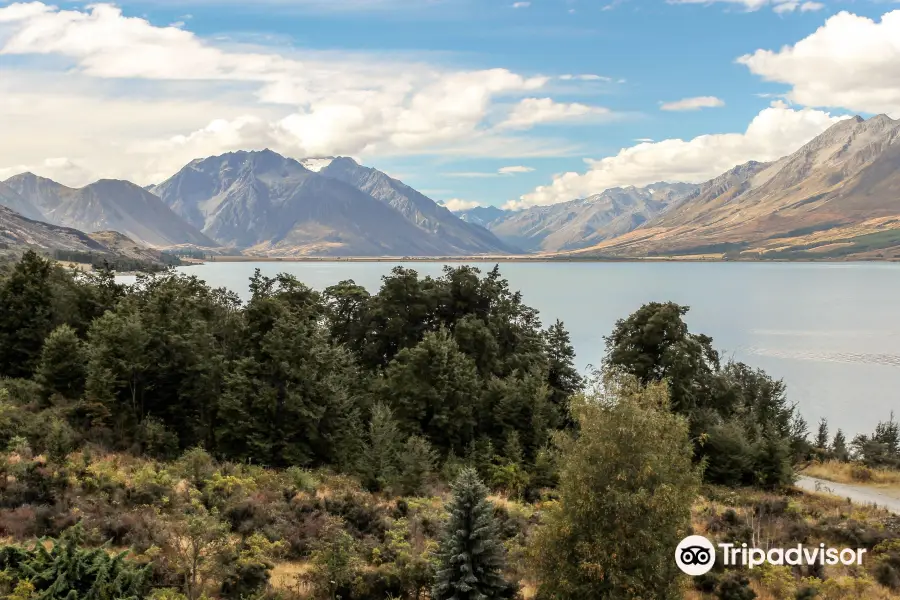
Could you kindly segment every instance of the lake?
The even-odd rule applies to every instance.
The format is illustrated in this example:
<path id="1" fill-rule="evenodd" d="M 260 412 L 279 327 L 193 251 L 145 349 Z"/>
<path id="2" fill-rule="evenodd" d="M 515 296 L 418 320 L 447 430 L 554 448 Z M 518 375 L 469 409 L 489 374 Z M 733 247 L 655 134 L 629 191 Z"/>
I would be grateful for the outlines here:
<path id="1" fill-rule="evenodd" d="M 790 400 L 797 402 L 813 433 L 820 416 L 828 419 L 832 433 L 840 426 L 851 437 L 857 432 L 869 432 L 897 407 L 900 394 L 900 265 L 881 263 L 501 263 L 501 271 L 513 290 L 522 290 L 525 303 L 538 309 L 545 326 L 560 318 L 570 332 L 580 368 L 599 364 L 605 351 L 603 337 L 611 331 L 615 322 L 649 301 L 674 301 L 692 307 L 686 318 L 692 331 L 709 334 L 723 354 L 762 369 L 786 382 Z M 342 262 L 244 262 L 240 263 L 216 263 L 178 268 L 183 272 L 196 275 L 214 287 L 226 287 L 248 298 L 247 281 L 257 267 L 269 277 L 281 272 L 291 273 L 304 283 L 318 290 L 348 278 L 376 292 L 382 276 L 399 263 L 431 277 L 441 275 L 442 263 Z M 494 263 L 471 263 L 486 272 Z"/>

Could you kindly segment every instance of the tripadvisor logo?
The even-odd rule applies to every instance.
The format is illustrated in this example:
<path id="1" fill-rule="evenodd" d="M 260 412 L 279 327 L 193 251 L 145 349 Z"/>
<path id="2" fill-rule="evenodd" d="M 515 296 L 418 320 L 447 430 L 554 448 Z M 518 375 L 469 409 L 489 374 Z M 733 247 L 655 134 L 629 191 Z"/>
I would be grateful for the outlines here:
<path id="1" fill-rule="evenodd" d="M 861 565 L 866 549 L 839 548 L 826 548 L 824 543 L 810 547 L 800 544 L 790 548 L 773 548 L 766 550 L 750 547 L 745 543 L 739 545 L 731 543 L 719 543 L 723 566 L 742 566 L 752 569 L 765 563 L 776 565 L 838 565 Z M 710 571 L 715 564 L 716 547 L 704 536 L 693 535 L 685 538 L 678 545 L 675 552 L 676 563 L 683 572 L 692 576 L 702 575 Z"/>

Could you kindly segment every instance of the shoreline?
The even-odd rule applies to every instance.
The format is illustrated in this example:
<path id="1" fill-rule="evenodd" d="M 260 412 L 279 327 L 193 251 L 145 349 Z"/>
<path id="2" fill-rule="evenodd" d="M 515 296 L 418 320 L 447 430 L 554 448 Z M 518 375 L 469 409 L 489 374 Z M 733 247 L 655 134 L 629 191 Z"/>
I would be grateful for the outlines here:
<path id="1" fill-rule="evenodd" d="M 898 263 L 900 259 L 866 259 L 862 258 L 842 260 L 814 259 L 771 259 L 767 260 L 753 259 L 726 259 L 719 257 L 637 257 L 621 258 L 603 257 L 581 258 L 566 258 L 519 256 L 476 256 L 430 257 L 390 257 L 386 256 L 370 257 L 283 257 L 261 256 L 219 256 L 209 259 L 184 260 L 186 266 L 201 265 L 211 263 L 272 262 L 302 263 L 307 262 L 338 263 L 394 262 L 463 263 L 481 262 L 502 263 L 753 263 L 757 264 L 768 263 L 812 263 L 831 264 L 854 263 Z"/>

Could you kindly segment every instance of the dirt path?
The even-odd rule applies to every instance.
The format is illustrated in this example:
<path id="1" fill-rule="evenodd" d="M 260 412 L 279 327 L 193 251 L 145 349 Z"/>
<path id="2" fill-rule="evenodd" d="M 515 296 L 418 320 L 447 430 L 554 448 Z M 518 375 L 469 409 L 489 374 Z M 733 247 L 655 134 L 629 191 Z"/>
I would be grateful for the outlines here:
<path id="1" fill-rule="evenodd" d="M 825 493 L 844 498 L 848 498 L 855 503 L 867 505 L 876 505 L 900 515 L 900 498 L 885 493 L 875 488 L 866 486 L 846 484 L 800 475 L 796 483 L 797 487 L 809 491 Z"/>

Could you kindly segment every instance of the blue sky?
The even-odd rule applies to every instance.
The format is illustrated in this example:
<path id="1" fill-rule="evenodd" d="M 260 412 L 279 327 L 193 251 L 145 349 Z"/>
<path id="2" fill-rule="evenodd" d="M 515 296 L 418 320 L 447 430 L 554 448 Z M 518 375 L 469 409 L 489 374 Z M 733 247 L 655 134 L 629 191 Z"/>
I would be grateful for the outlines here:
<path id="1" fill-rule="evenodd" d="M 100 176 L 130 178 L 142 184 L 156 182 L 195 157 L 231 150 L 270 147 L 289 155 L 347 154 L 395 176 L 439 200 L 523 207 L 569 200 L 615 185 L 640 185 L 661 179 L 704 180 L 746 159 L 769 160 L 793 151 L 843 115 L 900 112 L 900 31 L 900 6 L 885 2 L 746 0 L 673 3 L 655 0 L 534 0 L 516 8 L 510 0 L 178 0 L 137 0 L 91 8 L 82 3 L 0 3 L 0 118 L 7 133 L 0 144 L 0 176 L 27 168 L 76 186 Z"/>

